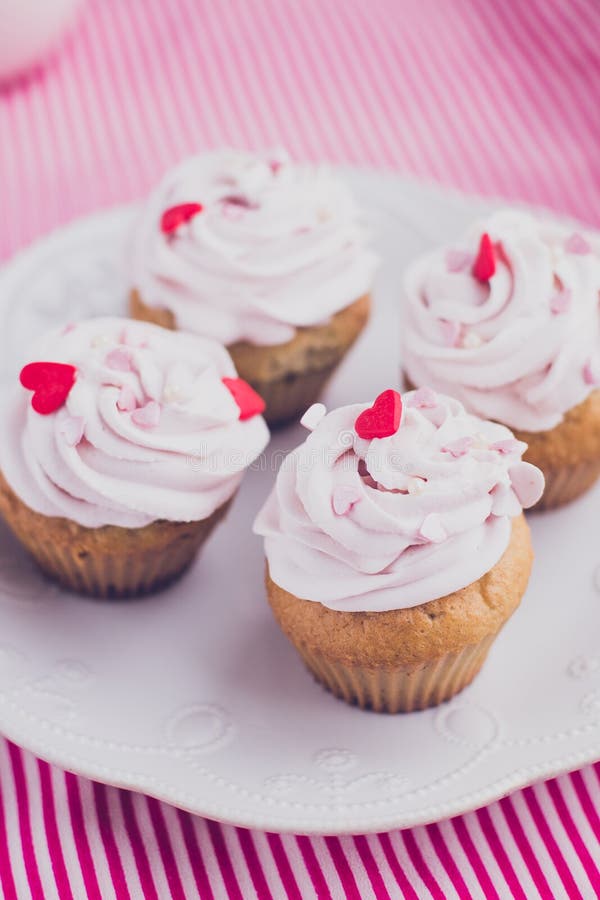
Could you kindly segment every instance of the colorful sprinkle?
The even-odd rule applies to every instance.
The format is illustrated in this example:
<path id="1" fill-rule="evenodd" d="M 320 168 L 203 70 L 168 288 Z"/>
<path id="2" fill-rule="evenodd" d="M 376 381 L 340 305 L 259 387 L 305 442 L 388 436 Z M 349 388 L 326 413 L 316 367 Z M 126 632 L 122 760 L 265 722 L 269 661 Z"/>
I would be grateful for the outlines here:
<path id="1" fill-rule="evenodd" d="M 396 390 L 388 389 L 379 395 L 372 406 L 360 413 L 355 422 L 355 429 L 358 436 L 366 440 L 389 437 L 397 432 L 400 425 L 402 413 L 402 398 Z"/>
<path id="2" fill-rule="evenodd" d="M 161 416 L 161 405 L 152 399 L 143 406 L 134 410 L 131 416 L 132 422 L 140 427 L 149 429 L 158 426 Z"/>
<path id="3" fill-rule="evenodd" d="M 473 254 L 466 251 L 456 250 L 451 249 L 447 251 L 445 259 L 447 271 L 451 273 L 457 273 L 467 270 L 473 263 Z"/>
<path id="4" fill-rule="evenodd" d="M 512 487 L 520 503 L 523 508 L 528 508 L 532 506 L 539 500 L 542 495 L 544 487 L 544 477 L 541 471 L 535 466 L 527 462 L 521 461 L 510 468 L 509 471 Z"/>
<path id="5" fill-rule="evenodd" d="M 507 439 L 501 440 L 490 445 L 490 450 L 496 451 L 503 455 L 513 454 L 513 453 L 521 455 L 527 448 L 527 444 L 514 438 Z"/>
<path id="6" fill-rule="evenodd" d="M 494 247 L 490 237 L 486 232 L 481 237 L 477 255 L 473 264 L 472 271 L 473 276 L 480 282 L 485 282 L 489 281 L 496 271 L 496 263 Z"/>
<path id="7" fill-rule="evenodd" d="M 132 370 L 130 353 L 117 347 L 108 353 L 105 360 L 105 365 L 110 369 L 115 371 L 128 372 Z"/>
<path id="8" fill-rule="evenodd" d="M 129 412 L 135 410 L 137 406 L 137 402 L 135 394 L 131 387 L 124 385 L 121 388 L 117 402 L 117 406 L 120 411 Z"/>
<path id="9" fill-rule="evenodd" d="M 462 340 L 461 344 L 464 349 L 476 349 L 483 345 L 483 339 L 475 331 L 471 330 L 466 332 Z"/>
<path id="10" fill-rule="evenodd" d="M 84 419 L 81 417 L 77 417 L 67 416 L 62 422 L 60 426 L 60 432 L 65 438 L 65 442 L 72 447 L 76 446 L 82 441 L 84 430 Z"/>
<path id="11" fill-rule="evenodd" d="M 440 543 L 446 539 L 448 535 L 442 521 L 441 516 L 437 513 L 430 513 L 425 518 L 419 530 L 419 537 L 431 543 Z"/>
<path id="12" fill-rule="evenodd" d="M 321 421 L 326 414 L 326 408 L 324 404 L 320 403 L 315 403 L 308 408 L 300 420 L 300 424 L 310 432 L 314 431 L 318 426 Z"/>
<path id="13" fill-rule="evenodd" d="M 572 254 L 579 255 L 586 255 L 590 253 L 592 249 L 590 244 L 588 242 L 581 234 L 574 232 L 566 241 L 564 246 L 566 251 Z"/>
<path id="14" fill-rule="evenodd" d="M 75 382 L 77 371 L 74 366 L 55 362 L 35 362 L 27 365 L 21 370 L 20 381 L 23 387 L 34 392 L 31 403 L 33 409 L 43 415 L 51 414 L 63 406 Z"/>
<path id="15" fill-rule="evenodd" d="M 432 409 L 438 407 L 438 397 L 435 391 L 430 388 L 425 386 L 417 389 L 407 398 L 407 404 L 413 407 L 425 409 L 429 408 Z"/>
<path id="16" fill-rule="evenodd" d="M 160 225 L 162 232 L 167 235 L 174 233 L 181 226 L 188 223 L 194 217 L 204 209 L 200 203 L 184 203 L 172 207 L 166 210 L 162 215 Z"/>
<path id="17" fill-rule="evenodd" d="M 264 412 L 266 405 L 262 398 L 247 382 L 240 378 L 229 378 L 225 377 L 221 380 L 230 392 L 240 411 L 239 418 L 242 422 Z"/>
<path id="18" fill-rule="evenodd" d="M 592 386 L 600 385 L 600 364 L 596 361 L 590 359 L 585 364 L 583 368 L 583 377 L 585 384 Z"/>
<path id="19" fill-rule="evenodd" d="M 572 292 L 568 289 L 562 289 L 553 294 L 550 301 L 550 308 L 552 313 L 556 315 L 564 314 L 570 309 L 572 300 Z"/>
<path id="20" fill-rule="evenodd" d="M 441 452 L 450 454 L 454 458 L 459 458 L 467 454 L 473 445 L 473 439 L 468 436 L 464 436 L 448 443 L 441 448 Z"/>
<path id="21" fill-rule="evenodd" d="M 412 476 L 408 479 L 407 488 L 409 495 L 419 495 L 423 493 L 426 487 L 427 481 L 426 479 L 419 476 Z"/>
<path id="22" fill-rule="evenodd" d="M 350 512 L 354 505 L 361 500 L 361 495 L 357 489 L 349 485 L 340 485 L 335 487 L 332 496 L 332 506 L 334 513 L 338 516 L 343 516 Z"/>

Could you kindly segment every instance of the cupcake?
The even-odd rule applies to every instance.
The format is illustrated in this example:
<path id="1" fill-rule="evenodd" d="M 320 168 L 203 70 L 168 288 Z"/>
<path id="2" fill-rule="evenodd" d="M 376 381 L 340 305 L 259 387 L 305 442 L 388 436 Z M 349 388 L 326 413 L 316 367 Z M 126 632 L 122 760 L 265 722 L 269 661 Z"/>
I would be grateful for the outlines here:
<path id="1" fill-rule="evenodd" d="M 265 538 L 268 600 L 278 623 L 317 680 L 340 699 L 382 712 L 406 712 L 440 704 L 462 690 L 477 674 L 496 635 L 519 604 L 527 585 L 533 558 L 529 530 L 521 510 L 540 500 L 544 478 L 538 469 L 520 458 L 525 448 L 506 427 L 468 414 L 460 402 L 426 388 L 401 395 L 391 389 L 382 393 L 372 405 L 345 406 L 310 424 L 314 429 L 309 438 L 283 461 L 274 489 L 255 522 L 255 531 Z"/>
<path id="2" fill-rule="evenodd" d="M 227 346 L 238 371 L 266 401 L 266 421 L 277 425 L 298 416 L 311 404 L 367 322 L 376 258 L 367 245 L 366 229 L 348 188 L 327 167 L 294 165 L 282 152 L 268 156 L 223 150 L 191 158 L 167 174 L 147 202 L 133 234 L 130 309 L 132 317 L 210 337 Z"/>
<path id="3" fill-rule="evenodd" d="M 524 458 L 543 470 L 547 486 L 539 508 L 554 508 L 584 493 L 600 476 L 600 236 L 579 234 L 554 222 L 539 220 L 522 211 L 503 211 L 474 226 L 462 240 L 422 257 L 409 268 L 405 280 L 405 312 L 402 339 L 402 361 L 409 386 L 428 385 L 457 397 L 472 413 L 506 424 L 528 447 Z"/>
<path id="4" fill-rule="evenodd" d="M 121 597 L 152 592 L 175 580 L 187 567 L 216 524 L 223 518 L 248 465 L 261 453 L 268 440 L 268 430 L 260 412 L 264 405 L 252 389 L 238 377 L 228 353 L 212 340 L 167 331 L 154 325 L 113 318 L 97 318 L 50 333 L 34 346 L 9 398 L 0 446 L 0 510 L 10 528 L 46 574 L 71 590 L 98 596 Z"/>

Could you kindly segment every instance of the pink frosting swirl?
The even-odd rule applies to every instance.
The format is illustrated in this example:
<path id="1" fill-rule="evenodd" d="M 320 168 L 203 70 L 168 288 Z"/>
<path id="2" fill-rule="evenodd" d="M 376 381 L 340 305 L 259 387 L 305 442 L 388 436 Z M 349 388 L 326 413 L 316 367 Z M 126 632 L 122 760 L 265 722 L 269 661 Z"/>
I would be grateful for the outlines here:
<path id="1" fill-rule="evenodd" d="M 229 150 L 192 157 L 168 173 L 146 202 L 133 236 L 131 281 L 147 305 L 172 311 L 180 328 L 212 337 L 227 345 L 243 339 L 256 344 L 278 344 L 292 339 L 297 327 L 320 324 L 370 290 L 377 259 L 367 245 L 367 232 L 354 200 L 344 183 L 325 166 L 294 165 L 281 150 L 266 156 Z M 161 216 L 168 208 L 192 202 L 202 204 L 202 211 L 168 235 L 160 231 Z"/>
<path id="2" fill-rule="evenodd" d="M 259 455 L 268 442 L 269 432 L 261 415 L 240 422 L 240 410 L 222 379 L 237 376 L 228 352 L 212 341 L 143 323 L 114 318 L 98 318 L 47 335 L 30 349 L 29 360 L 72 364 L 77 368 L 76 380 L 63 406 L 49 415 L 39 415 L 31 406 L 31 395 L 16 382 L 9 399 L 0 451 L 0 467 L 11 488 L 31 509 L 48 516 L 63 516 L 90 528 L 106 525 L 141 527 L 155 520 L 198 521 L 206 518 L 233 495 L 248 465 Z"/>
<path id="3" fill-rule="evenodd" d="M 506 423 L 511 427 L 533 432 L 551 429 L 561 422 L 565 412 L 583 401 L 600 381 L 600 236 L 574 234 L 573 229 L 517 211 L 503 211 L 472 227 L 463 240 L 422 257 L 408 269 L 405 279 L 406 304 L 402 337 L 402 356 L 405 369 L 413 384 L 427 384 L 457 397 L 474 413 Z M 490 235 L 495 251 L 495 271 L 489 281 L 479 282 L 472 274 L 473 260 L 483 233 Z"/>
<path id="4" fill-rule="evenodd" d="M 538 500 L 543 490 L 543 474 L 520 458 L 527 445 L 515 440 L 508 428 L 467 414 L 460 402 L 425 389 L 405 394 L 401 425 L 393 436 L 367 441 L 358 437 L 353 426 L 364 405 L 345 406 L 325 416 L 305 442 L 284 459 L 273 490 L 255 522 L 255 531 L 263 536 L 271 576 L 278 585 L 301 598 L 320 602 L 329 608 L 350 611 L 380 611 L 411 607 L 451 593 L 478 579 L 497 563 L 510 542 L 511 518 Z"/>

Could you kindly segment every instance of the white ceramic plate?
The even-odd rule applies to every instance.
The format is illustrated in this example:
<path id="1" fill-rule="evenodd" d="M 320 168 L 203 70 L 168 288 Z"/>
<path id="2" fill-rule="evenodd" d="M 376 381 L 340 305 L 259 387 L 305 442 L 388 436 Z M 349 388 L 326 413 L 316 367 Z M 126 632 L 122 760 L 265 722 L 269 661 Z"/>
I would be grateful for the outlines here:
<path id="1" fill-rule="evenodd" d="M 252 519 L 274 478 L 272 457 L 296 445 L 306 433 L 298 425 L 278 434 L 261 463 L 249 474 L 228 519 L 211 540 L 194 569 L 173 589 L 152 598 L 130 602 L 98 602 L 67 594 L 42 581 L 5 529 L 0 532 L 0 731 L 49 761 L 100 781 L 136 789 L 206 816 L 257 828 L 299 832 L 363 832 L 417 824 L 469 810 L 533 780 L 584 764 L 600 756 L 600 551 L 597 522 L 599 490 L 562 511 L 531 517 L 537 558 L 535 572 L 526 598 L 495 644 L 483 672 L 464 693 L 439 709 L 397 717 L 362 712 L 335 699 L 315 684 L 273 622 L 264 598 L 261 542 L 250 533 Z M 85 315 L 124 311 L 126 284 L 121 266 L 124 240 L 133 215 L 131 209 L 118 209 L 72 224 L 19 255 L 0 275 L 1 382 L 15 375 L 33 333 Z M 386 263 L 379 281 L 372 323 L 337 375 L 325 398 L 329 406 L 369 399 L 398 380 L 396 302 L 399 271 L 410 256 L 455 233 L 490 204 L 382 175 L 352 172 L 347 175 L 371 216 Z"/>

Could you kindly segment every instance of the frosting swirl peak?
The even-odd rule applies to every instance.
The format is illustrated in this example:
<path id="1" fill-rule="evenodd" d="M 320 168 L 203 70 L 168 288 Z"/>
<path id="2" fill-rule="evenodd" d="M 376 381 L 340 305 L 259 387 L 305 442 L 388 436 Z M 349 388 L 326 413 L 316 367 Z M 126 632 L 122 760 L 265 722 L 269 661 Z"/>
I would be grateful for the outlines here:
<path id="1" fill-rule="evenodd" d="M 410 607 L 444 596 L 478 579 L 496 564 L 509 544 L 511 518 L 538 501 L 544 487 L 540 470 L 520 459 L 527 445 L 514 439 L 508 428 L 467 414 L 460 402 L 427 389 L 405 393 L 401 424 L 391 436 L 366 440 L 356 435 L 355 422 L 367 407 L 358 404 L 341 408 L 322 418 L 309 438 L 283 461 L 274 489 L 255 522 L 255 531 L 265 537 L 265 549 L 271 576 L 278 585 L 301 598 L 318 601 L 331 608 L 349 611 L 379 611 Z"/>
<path id="2" fill-rule="evenodd" d="M 227 345 L 244 339 L 256 344 L 278 344 L 292 339 L 297 327 L 319 325 L 369 291 L 377 259 L 367 245 L 366 229 L 349 189 L 325 166 L 294 165 L 282 151 L 263 156 L 239 151 L 219 151 L 188 158 L 165 176 L 145 205 L 133 237 L 132 283 L 146 305 L 171 310 L 179 328 L 212 337 Z M 166 212 L 170 212 L 168 229 L 163 226 Z M 193 215 L 192 206 L 202 207 Z"/>
<path id="3" fill-rule="evenodd" d="M 29 359 L 44 361 L 25 368 L 22 373 L 76 367 L 74 383 L 52 408 L 31 401 L 27 392 L 17 384 L 10 396 L 5 436 L 0 447 L 0 469 L 13 490 L 32 509 L 44 515 L 66 517 L 88 527 L 111 525 L 139 528 L 159 518 L 179 522 L 204 520 L 233 495 L 247 466 L 260 454 L 268 440 L 268 430 L 260 414 L 242 421 L 243 414 L 226 382 L 237 375 L 227 351 L 213 341 L 139 322 L 113 318 L 97 318 L 46 335 L 32 349 Z"/>
<path id="4" fill-rule="evenodd" d="M 406 301 L 402 338 L 402 359 L 406 371 L 413 384 L 428 384 L 457 397 L 474 413 L 506 423 L 510 427 L 532 432 L 548 430 L 559 424 L 567 411 L 583 401 L 600 380 L 594 376 L 600 369 L 600 236 L 583 235 L 555 222 L 538 220 L 523 211 L 498 211 L 485 222 L 474 226 L 456 246 L 439 249 L 412 263 L 405 276 Z M 483 236 L 489 235 L 494 255 L 490 278 L 478 278 L 477 248 Z"/>

